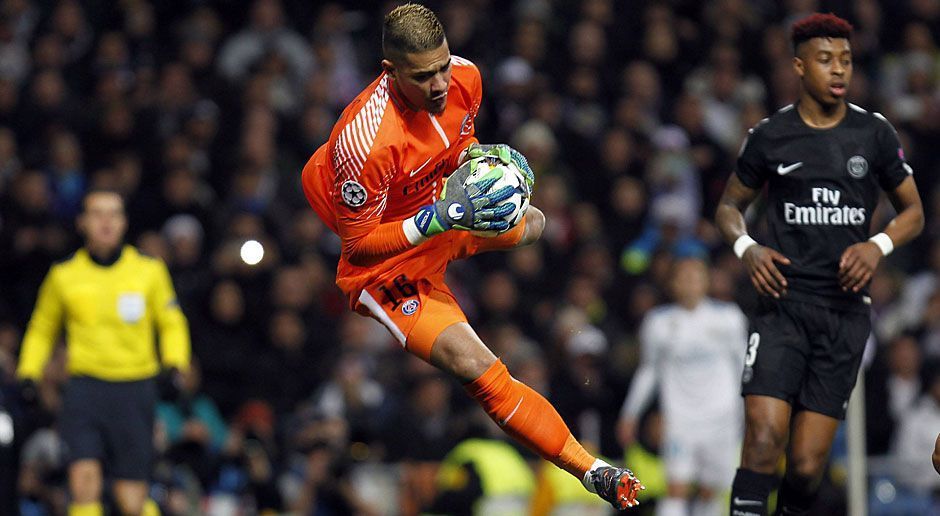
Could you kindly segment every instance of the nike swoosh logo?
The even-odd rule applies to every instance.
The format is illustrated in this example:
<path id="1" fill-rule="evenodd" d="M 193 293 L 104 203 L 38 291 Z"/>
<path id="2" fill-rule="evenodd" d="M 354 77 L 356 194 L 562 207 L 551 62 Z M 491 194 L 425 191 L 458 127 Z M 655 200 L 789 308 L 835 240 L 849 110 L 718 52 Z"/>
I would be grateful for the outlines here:
<path id="1" fill-rule="evenodd" d="M 429 157 L 427 161 L 422 164 L 421 166 L 416 169 L 412 170 L 409 174 L 409 178 L 414 176 L 418 173 L 431 161 L 432 157 Z"/>
<path id="2" fill-rule="evenodd" d="M 777 173 L 782 176 L 787 174 L 803 166 L 803 162 L 798 162 L 787 166 L 784 166 L 782 163 L 778 164 Z"/>
<path id="3" fill-rule="evenodd" d="M 745 500 L 735 497 L 733 501 L 734 505 L 747 506 L 761 506 L 762 502 L 754 500 Z"/>
<path id="4" fill-rule="evenodd" d="M 497 422 L 500 427 L 505 427 L 508 422 L 512 418 L 519 408 L 524 399 L 523 395 L 518 402 L 515 407 L 505 419 Z"/>

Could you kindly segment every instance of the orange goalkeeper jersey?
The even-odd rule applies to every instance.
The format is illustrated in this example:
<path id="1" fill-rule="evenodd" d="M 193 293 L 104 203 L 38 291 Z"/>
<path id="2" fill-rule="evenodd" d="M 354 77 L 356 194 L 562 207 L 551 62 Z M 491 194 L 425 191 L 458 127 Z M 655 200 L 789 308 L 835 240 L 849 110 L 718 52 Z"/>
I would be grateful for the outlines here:
<path id="1" fill-rule="evenodd" d="M 433 203 L 441 192 L 444 178 L 457 167 L 460 153 L 474 141 L 474 123 L 482 98 L 482 83 L 479 71 L 471 61 L 451 55 L 452 73 L 445 110 L 438 115 L 410 109 L 395 93 L 389 76 L 383 73 L 349 104 L 334 127 L 328 142 L 319 148 L 305 165 L 302 176 L 303 189 L 312 207 L 327 226 L 342 238 L 343 249 L 337 272 L 336 283 L 354 302 L 359 290 L 374 282 L 385 280 L 390 272 L 407 272 L 413 278 L 444 270 L 456 237 L 448 232 L 379 262 L 357 267 L 360 244 L 383 223 L 402 221 L 414 215 L 421 206 Z"/>

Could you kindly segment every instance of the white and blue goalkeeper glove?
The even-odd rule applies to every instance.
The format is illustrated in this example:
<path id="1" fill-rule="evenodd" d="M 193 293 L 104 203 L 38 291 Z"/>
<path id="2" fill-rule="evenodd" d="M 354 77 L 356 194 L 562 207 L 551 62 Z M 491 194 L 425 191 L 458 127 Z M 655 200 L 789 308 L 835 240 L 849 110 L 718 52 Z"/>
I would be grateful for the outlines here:
<path id="1" fill-rule="evenodd" d="M 473 143 L 466 149 L 466 155 L 468 159 L 477 159 L 482 157 L 495 158 L 504 164 L 508 164 L 513 163 L 522 173 L 530 190 L 534 187 L 535 180 L 535 176 L 524 155 L 515 149 L 505 144 L 485 144 Z"/>
<path id="2" fill-rule="evenodd" d="M 509 223 L 501 218 L 513 211 L 514 207 L 509 203 L 499 204 L 513 195 L 514 188 L 507 186 L 491 192 L 492 187 L 504 172 L 500 167 L 492 169 L 478 180 L 465 184 L 478 165 L 484 158 L 469 159 L 446 179 L 443 192 L 439 200 L 431 204 L 423 206 L 412 219 L 418 231 L 426 238 L 453 229 L 484 231 L 494 230 L 499 231 L 508 229 Z"/>

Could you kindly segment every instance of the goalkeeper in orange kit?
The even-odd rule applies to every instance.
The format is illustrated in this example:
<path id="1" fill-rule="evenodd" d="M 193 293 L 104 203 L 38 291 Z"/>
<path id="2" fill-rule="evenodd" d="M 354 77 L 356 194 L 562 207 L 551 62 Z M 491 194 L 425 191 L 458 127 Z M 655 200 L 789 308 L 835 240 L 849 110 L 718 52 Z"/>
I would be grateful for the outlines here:
<path id="1" fill-rule="evenodd" d="M 349 297 L 353 310 L 381 321 L 407 350 L 460 380 L 493 420 L 513 438 L 580 479 L 587 488 L 620 509 L 633 506 L 642 486 L 629 470 L 610 466 L 584 451 L 548 400 L 515 379 L 476 335 L 443 279 L 448 262 L 486 251 L 526 245 L 539 239 L 546 219 L 538 209 L 530 208 L 520 223 L 511 229 L 503 218 L 513 207 L 502 203 L 512 192 L 492 187 L 498 176 L 490 175 L 465 185 L 473 166 L 480 159 L 516 165 L 526 176 L 529 188 L 535 180 L 523 156 L 504 145 L 480 146 L 474 136 L 474 121 L 483 95 L 480 74 L 473 62 L 450 54 L 442 25 L 432 11 L 418 4 L 404 4 L 387 15 L 383 23 L 383 73 L 349 104 L 334 127 L 328 142 L 317 150 L 304 167 L 302 179 L 305 194 L 319 217 L 342 239 L 342 252 L 337 270 L 337 284 Z M 471 230 L 498 230 L 494 238 L 480 236 Z"/>

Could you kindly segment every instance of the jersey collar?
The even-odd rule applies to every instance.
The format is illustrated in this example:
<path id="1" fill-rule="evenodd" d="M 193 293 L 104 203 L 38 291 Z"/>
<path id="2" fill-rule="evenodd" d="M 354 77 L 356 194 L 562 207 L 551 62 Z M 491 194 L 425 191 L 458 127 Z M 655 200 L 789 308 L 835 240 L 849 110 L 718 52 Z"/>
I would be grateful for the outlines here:
<path id="1" fill-rule="evenodd" d="M 103 267 L 109 267 L 115 264 L 119 260 L 122 255 L 125 247 L 122 245 L 117 248 L 112 254 L 104 257 L 99 257 L 91 253 L 86 247 L 86 252 L 91 260 L 96 264 Z"/>

